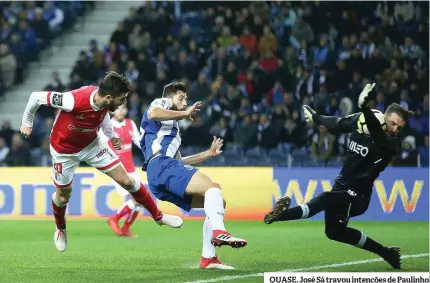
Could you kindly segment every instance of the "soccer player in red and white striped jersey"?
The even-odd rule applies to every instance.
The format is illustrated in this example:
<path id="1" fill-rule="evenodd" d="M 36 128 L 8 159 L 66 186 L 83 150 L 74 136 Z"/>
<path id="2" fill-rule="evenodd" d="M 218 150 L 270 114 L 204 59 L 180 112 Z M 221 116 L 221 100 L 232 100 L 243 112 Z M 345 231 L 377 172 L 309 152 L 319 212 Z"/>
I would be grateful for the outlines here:
<path id="1" fill-rule="evenodd" d="M 66 93 L 50 92 L 32 92 L 23 115 L 20 131 L 23 136 L 28 138 L 32 131 L 34 116 L 40 105 L 46 105 L 60 110 L 56 117 L 50 138 L 50 150 L 53 161 L 53 179 L 57 190 L 52 196 L 52 204 L 56 226 L 54 234 L 54 243 L 58 251 L 65 252 L 67 245 L 66 222 L 65 215 L 72 189 L 72 180 L 76 169 L 81 161 L 85 162 L 111 177 L 132 195 L 134 199 L 148 209 L 155 221 L 160 225 L 167 225 L 174 228 L 182 226 L 183 220 L 176 216 L 164 214 L 159 210 L 155 202 L 145 186 L 131 177 L 125 170 L 116 154 L 100 138 L 98 132 L 100 127 L 110 140 L 115 149 L 121 149 L 122 140 L 113 131 L 109 116 L 108 111 L 114 111 L 120 106 L 124 104 L 130 91 L 130 83 L 125 77 L 114 72 L 109 72 L 102 80 L 99 86 L 86 86 Z"/>

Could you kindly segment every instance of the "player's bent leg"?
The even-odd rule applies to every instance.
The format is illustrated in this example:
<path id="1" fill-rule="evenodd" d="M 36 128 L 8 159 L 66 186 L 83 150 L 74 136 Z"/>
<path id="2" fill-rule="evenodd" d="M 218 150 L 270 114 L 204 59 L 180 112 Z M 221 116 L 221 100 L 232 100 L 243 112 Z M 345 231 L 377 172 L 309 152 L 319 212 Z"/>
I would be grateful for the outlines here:
<path id="1" fill-rule="evenodd" d="M 342 191 L 334 191 L 324 192 L 319 195 L 311 200 L 307 203 L 299 205 L 290 209 L 291 199 L 287 196 L 279 199 L 276 203 L 274 207 L 270 212 L 265 215 L 264 220 L 265 224 L 270 224 L 274 222 L 281 221 L 286 221 L 310 218 L 324 210 L 331 204 L 336 205 L 343 202 L 350 200 L 351 196 L 347 191 Z"/>
<path id="2" fill-rule="evenodd" d="M 400 247 L 385 247 L 379 243 L 368 237 L 362 232 L 356 229 L 347 226 L 348 222 L 343 214 L 338 214 L 333 211 L 326 211 L 325 222 L 325 235 L 331 240 L 352 245 L 359 248 L 372 252 L 380 256 L 390 264 L 394 269 L 401 269 L 401 262 Z"/>
<path id="3" fill-rule="evenodd" d="M 137 218 L 138 214 L 143 212 L 143 207 L 133 199 L 129 199 L 117 210 L 115 214 L 108 218 L 107 222 L 111 229 L 116 235 L 124 237 L 137 238 L 137 235 L 134 235 L 130 230 L 131 226 Z M 123 197 L 129 196 L 129 192 L 122 188 L 119 184 L 115 183 L 115 186 L 119 194 Z M 122 228 L 120 226 L 119 221 L 122 217 L 126 217 L 124 224 Z"/>
<path id="4" fill-rule="evenodd" d="M 212 227 L 213 231 L 211 242 L 213 246 L 220 246 L 227 245 L 236 248 L 240 248 L 246 246 L 247 242 L 242 239 L 234 237 L 227 231 L 224 225 L 224 217 L 225 211 L 224 206 L 225 202 L 223 198 L 220 185 L 214 182 L 206 175 L 200 171 L 196 171 L 190 180 L 185 190 L 185 194 L 192 195 L 193 199 L 198 196 L 204 197 L 203 207 Z"/>
<path id="5" fill-rule="evenodd" d="M 173 228 L 179 228 L 183 225 L 183 221 L 180 217 L 172 215 L 167 214 L 163 214 L 158 208 L 154 200 L 144 185 L 140 183 L 135 181 L 126 171 L 123 166 L 118 166 L 108 171 L 104 172 L 109 176 L 116 182 L 129 192 L 136 201 L 148 210 L 154 220 L 160 225 L 165 225 L 169 226 Z"/>
<path id="6" fill-rule="evenodd" d="M 143 213 L 143 206 L 138 203 L 133 199 L 128 200 L 128 205 L 131 209 L 131 211 L 128 216 L 124 223 L 124 225 L 121 229 L 122 235 L 124 237 L 138 238 L 136 237 L 139 237 L 131 232 L 130 228 L 138 217 L 139 213 Z M 139 173 L 135 171 L 135 172 L 128 173 L 134 178 L 135 182 L 141 183 L 140 182 L 140 178 Z M 120 189 L 128 195 L 129 193 L 122 188 L 120 187 L 117 189 Z"/>
<path id="7" fill-rule="evenodd" d="M 143 213 L 143 206 L 142 206 L 133 200 L 132 199 L 127 202 L 131 202 L 132 204 L 129 203 L 129 206 L 132 207 L 131 211 L 126 219 L 122 228 L 121 227 L 122 236 L 124 237 L 137 238 L 138 236 L 134 234 L 130 231 L 130 228 L 137 218 L 140 213 Z"/>
<path id="8" fill-rule="evenodd" d="M 324 192 L 307 203 L 299 205 L 290 209 L 291 198 L 287 196 L 280 198 L 275 204 L 274 208 L 270 212 L 265 215 L 264 220 L 265 224 L 272 224 L 273 222 L 294 220 L 303 219 L 309 218 L 315 215 L 324 210 L 328 202 L 329 192 Z"/>
<path id="9" fill-rule="evenodd" d="M 215 246 L 211 242 L 213 234 L 213 230 L 210 222 L 207 216 L 204 221 L 203 228 L 203 237 L 202 256 L 200 264 L 200 269 L 216 269 L 231 270 L 235 268 L 225 264 L 220 261 L 216 254 Z M 202 196 L 196 195 L 192 197 L 191 204 L 192 208 L 204 208 L 204 197 Z M 224 209 L 227 203 L 224 200 Z"/>
<path id="10" fill-rule="evenodd" d="M 107 223 L 115 234 L 119 236 L 123 236 L 123 233 L 121 227 L 120 229 L 119 220 L 123 217 L 129 217 L 135 207 L 135 202 L 131 199 L 127 201 L 116 211 L 116 213 L 115 214 L 108 218 Z M 118 183 L 114 182 L 115 187 L 118 193 L 123 197 L 129 196 L 129 192 L 120 186 Z"/>
<path id="11" fill-rule="evenodd" d="M 63 252 L 67 249 L 66 219 L 65 215 L 68 203 L 70 199 L 72 188 L 72 182 L 75 170 L 79 163 L 78 157 L 59 154 L 51 147 L 50 150 L 52 158 L 53 164 L 52 178 L 56 187 L 56 191 L 52 196 L 52 206 L 56 227 L 54 233 L 54 243 L 58 251 Z"/>

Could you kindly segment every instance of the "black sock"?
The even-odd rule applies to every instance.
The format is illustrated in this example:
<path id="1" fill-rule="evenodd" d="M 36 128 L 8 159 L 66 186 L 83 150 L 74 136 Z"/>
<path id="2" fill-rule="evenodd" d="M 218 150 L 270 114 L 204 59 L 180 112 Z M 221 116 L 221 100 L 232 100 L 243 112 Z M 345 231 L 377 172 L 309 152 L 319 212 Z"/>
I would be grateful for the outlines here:
<path id="1" fill-rule="evenodd" d="M 317 214 L 323 210 L 325 209 L 327 201 L 327 193 L 323 193 L 309 201 L 308 203 L 297 206 L 288 210 L 280 217 L 279 221 L 285 221 L 309 218 Z"/>
<path id="2" fill-rule="evenodd" d="M 374 240 L 368 237 L 367 238 L 364 244 L 361 248 L 368 251 L 372 252 L 379 255 L 379 256 L 383 257 L 385 252 L 386 252 L 386 248 L 382 245 Z"/>
<path id="3" fill-rule="evenodd" d="M 293 208 L 292 208 L 287 211 L 283 213 L 279 220 L 282 221 L 294 220 L 301 219 L 303 214 L 303 211 L 301 206 L 297 206 Z"/>
<path id="4" fill-rule="evenodd" d="M 332 235 L 331 239 L 334 240 L 352 245 L 359 248 L 375 253 L 382 257 L 385 251 L 385 247 L 379 243 L 368 237 L 360 231 L 354 228 L 346 227 L 344 231 L 336 234 Z"/>

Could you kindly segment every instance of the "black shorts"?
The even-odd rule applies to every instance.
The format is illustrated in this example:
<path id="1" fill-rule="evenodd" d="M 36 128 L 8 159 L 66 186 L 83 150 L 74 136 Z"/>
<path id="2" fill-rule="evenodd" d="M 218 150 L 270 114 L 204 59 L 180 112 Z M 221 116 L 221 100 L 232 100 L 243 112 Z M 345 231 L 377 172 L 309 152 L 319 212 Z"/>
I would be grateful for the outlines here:
<path id="1" fill-rule="evenodd" d="M 334 193 L 345 192 L 345 197 L 339 198 L 330 198 L 329 202 L 325 211 L 326 219 L 330 218 L 334 218 L 338 221 L 348 221 L 349 218 L 358 216 L 364 214 L 367 210 L 369 206 L 371 198 L 372 192 L 370 189 L 368 193 L 354 192 L 357 195 L 355 195 L 347 190 L 334 187 L 332 191 Z"/>

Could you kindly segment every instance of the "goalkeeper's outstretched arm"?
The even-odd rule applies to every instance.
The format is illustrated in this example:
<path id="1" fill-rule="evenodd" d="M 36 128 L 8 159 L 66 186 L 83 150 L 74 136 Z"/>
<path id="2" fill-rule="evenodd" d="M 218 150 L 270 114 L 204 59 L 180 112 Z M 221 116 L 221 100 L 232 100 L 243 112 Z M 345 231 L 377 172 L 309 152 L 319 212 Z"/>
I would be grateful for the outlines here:
<path id="1" fill-rule="evenodd" d="M 349 133 L 353 131 L 354 129 L 355 119 L 354 119 L 356 114 L 354 114 L 342 117 L 341 118 L 333 116 L 327 116 L 315 114 L 313 116 L 313 121 L 317 124 L 326 126 L 330 132 L 334 134 L 345 133 Z"/>
<path id="2" fill-rule="evenodd" d="M 390 145 L 389 140 L 389 136 L 381 126 L 380 122 L 376 117 L 373 112 L 368 105 L 369 100 L 368 96 L 375 86 L 375 83 L 371 84 L 367 84 L 362 91 L 359 96 L 358 106 L 362 111 L 369 131 L 373 141 L 377 144 L 381 146 L 385 146 Z"/>
<path id="3" fill-rule="evenodd" d="M 367 126 L 373 141 L 378 144 L 383 146 L 387 144 L 388 140 L 388 135 L 382 127 L 380 122 L 376 117 L 373 112 L 367 105 L 363 105 L 361 109 L 364 115 Z"/>
<path id="4" fill-rule="evenodd" d="M 345 133 L 349 133 L 353 131 L 356 123 L 356 116 L 360 113 L 348 115 L 343 117 L 330 116 L 326 116 L 317 114 L 314 110 L 307 105 L 304 105 L 303 108 L 306 118 L 307 122 L 312 121 L 318 125 L 322 125 L 327 127 L 329 132 L 334 134 Z"/>

